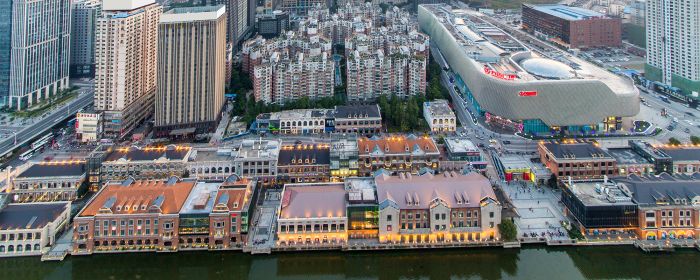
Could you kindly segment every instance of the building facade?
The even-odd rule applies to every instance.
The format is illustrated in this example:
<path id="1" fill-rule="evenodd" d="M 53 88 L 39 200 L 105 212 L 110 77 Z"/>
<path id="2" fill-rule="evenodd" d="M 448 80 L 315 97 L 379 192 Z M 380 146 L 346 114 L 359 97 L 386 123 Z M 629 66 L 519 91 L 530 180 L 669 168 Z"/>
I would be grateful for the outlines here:
<path id="1" fill-rule="evenodd" d="M 224 93 L 226 82 L 226 11 L 224 5 L 214 6 L 179 8 L 171 9 L 161 15 L 158 32 L 158 86 L 155 99 L 155 135 L 159 137 L 173 137 L 184 136 L 176 132 L 194 132 L 189 134 L 200 134 L 212 132 L 218 123 L 224 103 Z"/>
<path id="2" fill-rule="evenodd" d="M 556 142 L 539 142 L 538 147 L 541 162 L 555 175 L 562 180 L 570 177 L 574 180 L 600 180 L 606 177 L 614 176 L 618 174 L 617 161 L 606 151 L 598 147 L 597 143 L 587 142 Z"/>
<path id="3" fill-rule="evenodd" d="M 190 178 L 196 178 L 199 180 L 223 180 L 236 173 L 233 161 L 237 153 L 231 149 L 221 148 L 196 148 L 190 154 L 187 163 L 188 174 Z"/>
<path id="4" fill-rule="evenodd" d="M 85 162 L 79 161 L 72 161 L 68 162 L 50 162 L 32 163 L 25 169 L 16 171 L 19 173 L 12 180 L 10 192 L 12 196 L 12 201 L 16 203 L 41 202 L 62 201 L 72 201 L 78 198 L 78 190 L 88 186 L 83 186 L 86 182 L 86 167 Z"/>
<path id="5" fill-rule="evenodd" d="M 70 75 L 78 77 L 89 77 L 94 76 L 95 68 L 95 46 L 96 20 L 101 10 L 101 2 L 97 0 L 80 0 L 72 3 L 71 38 Z"/>
<path id="6" fill-rule="evenodd" d="M 70 218 L 71 202 L 52 202 L 50 203 L 38 203 L 8 204 L 0 209 L 0 244 L 0 257 L 38 256 L 48 251 L 56 242 L 60 235 L 69 224 Z"/>
<path id="7" fill-rule="evenodd" d="M 320 247 L 339 247 L 347 242 L 347 228 L 348 220 L 346 214 L 346 192 L 342 183 L 318 183 L 314 184 L 286 184 L 282 194 L 282 200 L 278 211 L 277 226 L 277 246 L 282 247 L 291 247 L 301 245 Z"/>
<path id="8" fill-rule="evenodd" d="M 437 133 L 448 133 L 456 131 L 457 124 L 457 120 L 456 116 L 450 107 L 449 101 L 442 99 L 431 101 L 427 101 L 423 103 L 423 115 L 431 131 Z"/>
<path id="9" fill-rule="evenodd" d="M 132 131 L 138 124 L 152 114 L 157 81 L 157 42 L 158 24 L 162 8 L 152 0 L 107 0 L 103 1 L 102 14 L 97 20 L 95 47 L 95 96 L 94 105 L 96 110 L 103 112 L 105 137 L 121 138 Z"/>
<path id="10" fill-rule="evenodd" d="M 603 14 L 581 8 L 562 5 L 541 5 L 523 4 L 522 9 L 522 24 L 524 29 L 538 35 L 543 35 L 550 38 L 553 42 L 561 44 L 573 49 L 579 49 L 603 47 L 618 47 L 622 46 L 622 24 L 620 18 L 609 17 Z"/>
<path id="11" fill-rule="evenodd" d="M 371 138 L 362 137 L 358 138 L 359 176 L 370 176 L 376 171 L 383 169 L 391 173 L 395 173 L 404 172 L 413 174 L 417 174 L 422 168 L 437 170 L 441 159 L 441 155 L 436 144 L 432 138 L 428 137 L 419 137 L 412 135 L 388 135 L 384 136 L 374 136 Z"/>
<path id="12" fill-rule="evenodd" d="M 116 180 L 120 181 L 132 178 L 139 180 L 143 180 L 164 179 L 173 176 L 183 177 L 186 171 L 188 158 L 191 151 L 191 147 L 169 145 L 164 147 L 116 147 L 111 149 L 104 157 L 101 163 L 100 174 L 102 182 L 106 182 Z"/>
<path id="13" fill-rule="evenodd" d="M 135 181 L 131 179 L 120 182 L 113 182 L 105 185 L 87 204 L 74 219 L 73 226 L 73 255 L 83 255 L 87 254 L 132 251 L 177 251 L 179 244 L 178 232 L 179 226 L 179 214 L 188 196 L 196 184 L 194 180 L 180 181 L 174 177 L 166 181 Z"/>
<path id="14" fill-rule="evenodd" d="M 328 182 L 330 179 L 330 146 L 327 144 L 316 144 L 300 143 L 298 144 L 291 144 L 283 145 L 279 152 L 277 167 L 277 183 L 305 183 Z"/>
<path id="15" fill-rule="evenodd" d="M 71 1 L 53 0 L 37 1 L 15 0 L 5 2 L 3 7 L 2 30 L 3 42 L 0 46 L 0 64 L 4 64 L 0 70 L 0 105 L 6 105 L 16 110 L 23 110 L 35 104 L 53 97 L 69 87 L 70 42 L 71 30 Z"/>
<path id="16" fill-rule="evenodd" d="M 379 105 L 348 105 L 336 106 L 334 110 L 334 132 L 341 133 L 374 134 L 379 133 L 382 127 L 382 120 Z"/>
<path id="17" fill-rule="evenodd" d="M 405 243 L 480 242 L 500 239 L 498 225 L 501 221 L 501 207 L 491 186 L 489 179 L 477 173 L 462 175 L 447 172 L 444 176 L 427 174 L 420 176 L 390 176 L 383 174 L 375 177 L 379 206 L 379 243 Z"/>
<path id="18" fill-rule="evenodd" d="M 700 1 L 667 0 L 646 0 L 646 53 L 645 78 L 681 89 L 681 94 L 674 97 L 697 104 L 700 99 L 700 26 Z"/>
<path id="19" fill-rule="evenodd" d="M 235 173 L 239 176 L 245 178 L 256 178 L 260 184 L 266 185 L 274 183 L 277 177 L 277 163 L 281 147 L 281 143 L 276 140 L 244 140 L 237 149 L 237 153 L 233 161 Z"/>
<path id="20" fill-rule="evenodd" d="M 358 148 L 357 137 L 354 135 L 349 135 L 345 136 L 341 135 L 334 135 L 331 137 L 330 150 L 330 173 L 332 182 L 339 181 L 347 177 L 355 177 L 359 175 Z"/>
<path id="21" fill-rule="evenodd" d="M 101 139 L 102 133 L 102 114 L 96 112 L 92 111 L 80 112 L 76 113 L 76 122 L 75 126 L 76 134 L 76 138 L 79 142 L 84 143 L 93 143 Z"/>

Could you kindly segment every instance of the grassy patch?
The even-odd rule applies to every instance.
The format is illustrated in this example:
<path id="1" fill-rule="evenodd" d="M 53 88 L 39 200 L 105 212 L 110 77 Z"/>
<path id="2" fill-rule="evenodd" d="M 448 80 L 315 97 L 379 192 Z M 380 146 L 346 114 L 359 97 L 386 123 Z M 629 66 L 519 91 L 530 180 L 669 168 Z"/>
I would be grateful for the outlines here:
<path id="1" fill-rule="evenodd" d="M 23 111 L 16 111 L 12 113 L 13 116 L 18 117 L 26 118 L 39 116 L 54 107 L 58 107 L 77 96 L 78 92 L 73 89 L 64 91 L 60 94 L 55 96 L 36 105 Z M 12 120 L 15 118 L 11 118 L 11 122 Z"/>

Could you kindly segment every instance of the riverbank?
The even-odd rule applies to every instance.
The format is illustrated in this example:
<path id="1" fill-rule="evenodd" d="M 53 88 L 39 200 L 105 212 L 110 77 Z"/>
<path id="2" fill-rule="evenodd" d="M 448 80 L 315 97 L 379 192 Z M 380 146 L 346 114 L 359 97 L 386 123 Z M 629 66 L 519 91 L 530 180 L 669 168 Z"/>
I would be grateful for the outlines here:
<path id="1" fill-rule="evenodd" d="M 42 262 L 37 258 L 10 258 L 0 259 L 0 279 L 12 280 L 17 279 L 169 279 L 400 279 L 620 279 L 656 279 L 660 278 L 683 279 L 698 278 L 693 268 L 700 263 L 700 254 L 691 250 L 679 250 L 673 254 L 646 254 L 631 246 L 561 247 L 546 247 L 537 245 L 514 249 L 476 248 L 466 249 L 354 252 L 304 252 L 254 256 L 239 252 L 182 252 L 175 254 L 136 253 L 130 254 L 111 254 L 87 256 L 70 256 L 63 262 Z"/>

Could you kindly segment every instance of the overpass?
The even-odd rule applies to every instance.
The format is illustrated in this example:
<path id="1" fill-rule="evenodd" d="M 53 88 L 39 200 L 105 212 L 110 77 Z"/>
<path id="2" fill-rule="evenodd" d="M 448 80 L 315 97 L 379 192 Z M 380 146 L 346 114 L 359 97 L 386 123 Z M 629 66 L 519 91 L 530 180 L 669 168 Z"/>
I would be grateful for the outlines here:
<path id="1" fill-rule="evenodd" d="M 0 141 L 0 157 L 3 157 L 27 143 L 38 137 L 55 126 L 69 118 L 74 116 L 81 109 L 93 102 L 94 92 L 88 91 L 71 100 L 68 104 L 57 110 L 50 112 L 47 116 L 40 120 L 29 126 L 25 127 L 16 134 L 17 143 L 15 143 L 15 137 L 11 136 Z"/>

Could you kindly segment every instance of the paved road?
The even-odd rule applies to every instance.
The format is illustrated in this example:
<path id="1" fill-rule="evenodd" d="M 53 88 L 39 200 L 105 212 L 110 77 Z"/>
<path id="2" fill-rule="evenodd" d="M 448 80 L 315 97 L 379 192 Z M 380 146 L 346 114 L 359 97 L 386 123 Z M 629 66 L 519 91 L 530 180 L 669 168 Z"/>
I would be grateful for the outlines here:
<path id="1" fill-rule="evenodd" d="M 67 105 L 60 109 L 51 112 L 41 120 L 23 129 L 17 133 L 17 144 L 14 143 L 14 137 L 9 137 L 0 141 L 0 157 L 5 155 L 43 133 L 68 118 L 75 115 L 77 111 L 93 102 L 93 91 L 88 91 L 75 98 Z"/>

